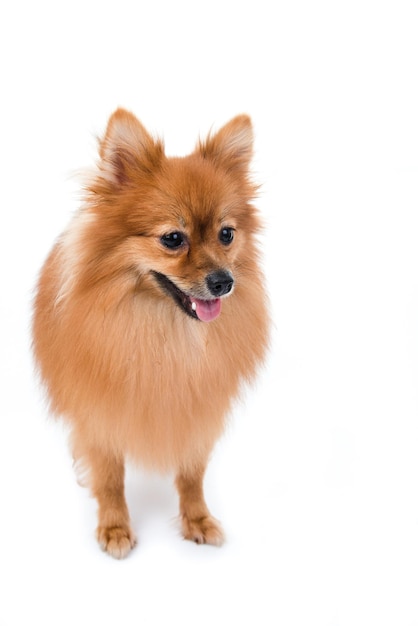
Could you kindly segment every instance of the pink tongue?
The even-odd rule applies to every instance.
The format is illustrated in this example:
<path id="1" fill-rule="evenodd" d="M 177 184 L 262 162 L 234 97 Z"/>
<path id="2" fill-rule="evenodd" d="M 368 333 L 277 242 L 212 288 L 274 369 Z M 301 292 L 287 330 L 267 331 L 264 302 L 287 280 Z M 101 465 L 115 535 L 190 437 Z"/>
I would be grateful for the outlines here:
<path id="1" fill-rule="evenodd" d="M 208 322 L 213 320 L 220 314 L 221 308 L 221 299 L 219 298 L 214 299 L 210 300 L 203 300 L 191 298 L 191 301 L 195 303 L 196 307 L 195 311 L 199 319 L 202 321 Z"/>

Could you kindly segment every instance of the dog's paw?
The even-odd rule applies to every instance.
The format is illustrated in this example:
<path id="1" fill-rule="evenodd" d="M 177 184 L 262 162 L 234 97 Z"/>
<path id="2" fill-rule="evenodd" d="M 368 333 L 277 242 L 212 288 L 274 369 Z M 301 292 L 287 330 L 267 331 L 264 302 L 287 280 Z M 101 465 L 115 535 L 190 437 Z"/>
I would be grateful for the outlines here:
<path id="1" fill-rule="evenodd" d="M 127 526 L 105 527 L 99 526 L 97 530 L 97 539 L 101 548 L 114 558 L 121 559 L 127 556 L 136 543 L 136 539 L 131 529 Z"/>
<path id="2" fill-rule="evenodd" d="M 183 515 L 182 524 L 183 535 L 185 539 L 193 541 L 198 544 L 208 544 L 216 546 L 221 546 L 224 541 L 224 534 L 221 525 L 216 519 L 211 516 L 207 516 L 197 519 L 190 519 Z"/>

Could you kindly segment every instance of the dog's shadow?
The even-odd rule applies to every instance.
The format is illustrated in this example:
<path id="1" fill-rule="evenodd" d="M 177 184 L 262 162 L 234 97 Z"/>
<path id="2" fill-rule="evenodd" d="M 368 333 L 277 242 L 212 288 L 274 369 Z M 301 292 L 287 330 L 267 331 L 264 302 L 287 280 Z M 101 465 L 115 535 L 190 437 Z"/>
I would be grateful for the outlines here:
<path id="1" fill-rule="evenodd" d="M 178 498 L 174 483 L 173 476 L 161 476 L 157 474 L 147 473 L 140 469 L 128 466 L 126 469 L 125 491 L 132 524 L 136 532 L 140 533 L 150 527 L 156 526 L 166 523 L 171 527 L 176 524 L 178 516 Z"/>

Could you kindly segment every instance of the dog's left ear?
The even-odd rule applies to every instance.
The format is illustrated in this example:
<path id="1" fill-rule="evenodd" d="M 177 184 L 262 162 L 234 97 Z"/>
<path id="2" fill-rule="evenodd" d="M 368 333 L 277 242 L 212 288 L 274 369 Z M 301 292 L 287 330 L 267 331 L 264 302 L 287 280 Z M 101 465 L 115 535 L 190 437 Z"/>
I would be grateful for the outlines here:
<path id="1" fill-rule="evenodd" d="M 248 115 L 242 114 L 234 118 L 224 126 L 214 135 L 210 135 L 205 142 L 198 142 L 197 151 L 204 157 L 213 161 L 229 170 L 247 172 L 253 153 L 253 132 L 251 120 Z"/>

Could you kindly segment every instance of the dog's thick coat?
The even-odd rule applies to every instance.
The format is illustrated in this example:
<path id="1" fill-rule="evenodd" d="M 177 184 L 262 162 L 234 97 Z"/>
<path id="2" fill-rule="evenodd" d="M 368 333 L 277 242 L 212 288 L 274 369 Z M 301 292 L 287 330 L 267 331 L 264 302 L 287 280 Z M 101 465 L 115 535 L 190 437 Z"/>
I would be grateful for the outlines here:
<path id="1" fill-rule="evenodd" d="M 124 459 L 129 459 L 151 469 L 175 474 L 184 536 L 199 543 L 221 544 L 223 537 L 219 523 L 209 514 L 203 495 L 203 477 L 211 450 L 224 429 L 226 415 L 243 382 L 251 380 L 264 357 L 268 339 L 268 320 L 265 291 L 257 253 L 258 216 L 251 203 L 256 193 L 248 172 L 253 142 L 251 121 L 241 114 L 198 145 L 193 153 L 183 158 L 167 158 L 161 141 L 153 139 L 132 114 L 119 108 L 111 117 L 101 145 L 97 171 L 88 184 L 85 202 L 51 252 L 41 272 L 35 300 L 33 324 L 34 352 L 41 378 L 46 387 L 52 411 L 70 422 L 74 456 L 88 471 L 92 492 L 99 504 L 97 537 L 102 547 L 115 557 L 124 557 L 135 543 L 124 495 Z"/>

